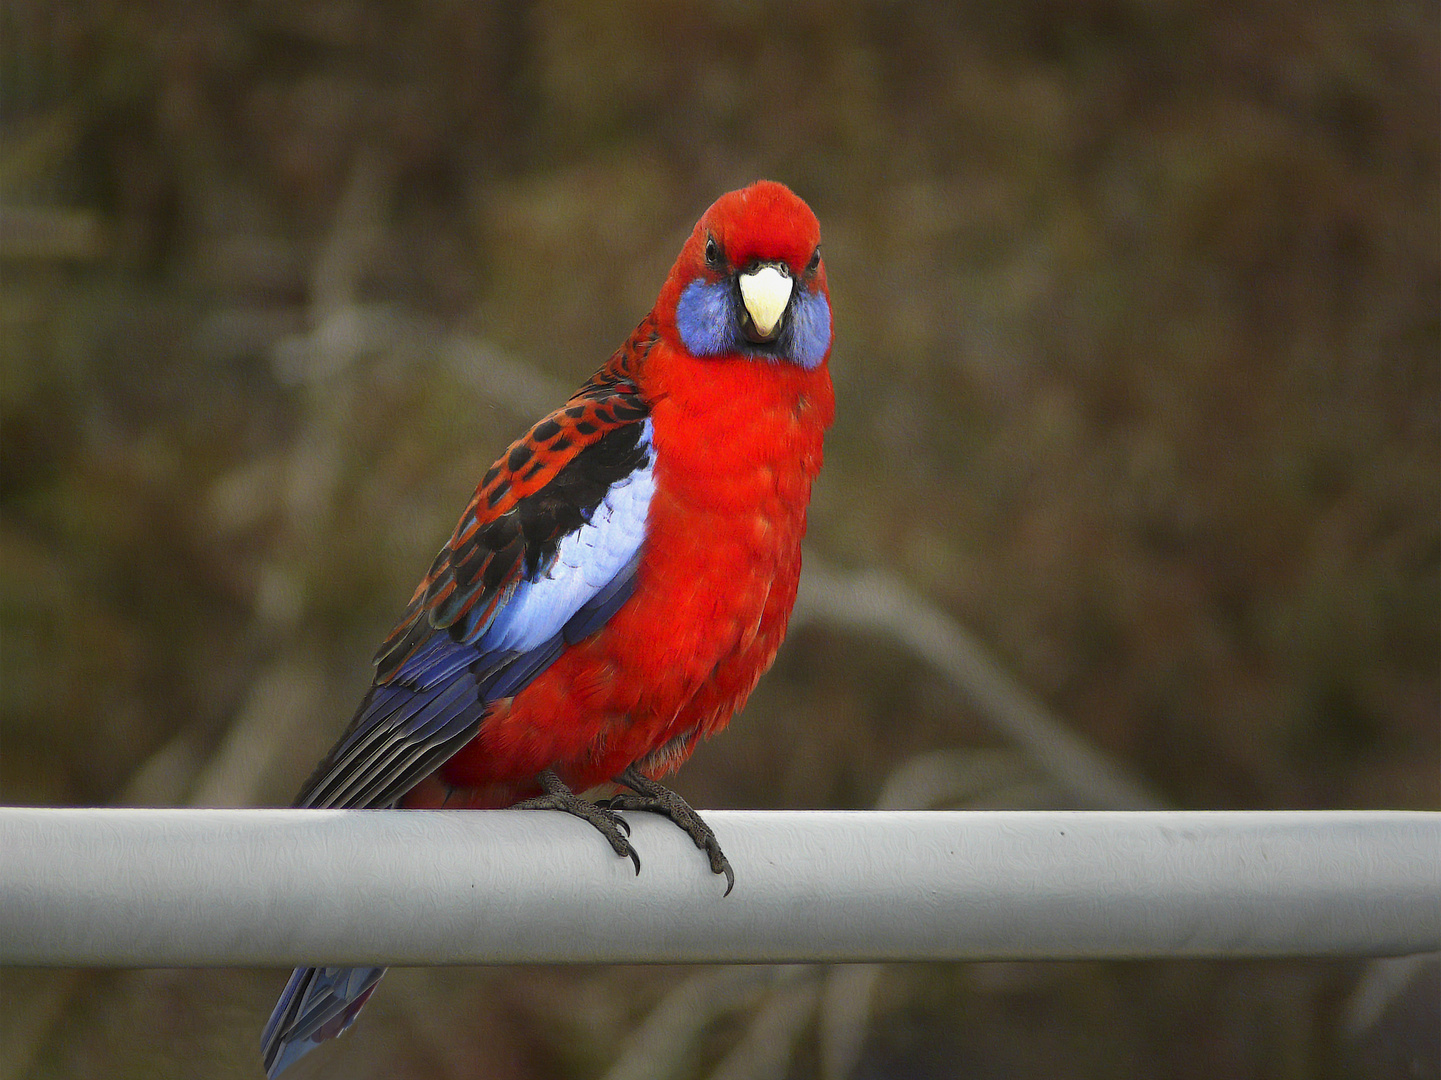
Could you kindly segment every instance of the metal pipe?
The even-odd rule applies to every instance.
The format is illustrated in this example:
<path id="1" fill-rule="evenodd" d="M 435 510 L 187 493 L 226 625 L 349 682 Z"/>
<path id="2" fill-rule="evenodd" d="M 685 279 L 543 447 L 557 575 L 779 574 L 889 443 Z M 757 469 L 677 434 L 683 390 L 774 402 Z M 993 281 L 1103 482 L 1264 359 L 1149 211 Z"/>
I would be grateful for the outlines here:
<path id="1" fill-rule="evenodd" d="M 412 965 L 623 962 L 772 962 L 1390 955 L 1441 949 L 1441 812 L 831 812 L 705 812 L 737 872 L 731 897 L 681 830 L 649 814 L 628 815 L 644 865 L 639 879 L 588 825 L 560 814 L 513 811 L 377 811 L 0 808 L 0 963 L 55 966 L 279 966 L 300 963 Z"/>

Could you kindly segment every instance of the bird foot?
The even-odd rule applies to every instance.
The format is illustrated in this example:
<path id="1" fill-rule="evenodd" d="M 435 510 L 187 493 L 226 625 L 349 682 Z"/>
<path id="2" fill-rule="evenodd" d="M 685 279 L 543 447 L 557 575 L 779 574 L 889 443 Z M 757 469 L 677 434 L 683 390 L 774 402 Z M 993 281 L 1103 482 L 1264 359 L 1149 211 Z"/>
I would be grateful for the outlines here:
<path id="1" fill-rule="evenodd" d="M 559 810 L 585 820 L 600 832 L 619 856 L 631 858 L 638 876 L 641 864 L 639 855 L 629 841 L 630 827 L 627 822 L 607 806 L 590 802 L 575 795 L 565 783 L 551 770 L 545 770 L 537 778 L 545 794 L 514 804 L 511 809 L 540 810 Z"/>
<path id="2" fill-rule="evenodd" d="M 623 792 L 597 802 L 597 806 L 610 811 L 630 810 L 657 813 L 667 817 L 688 834 L 699 849 L 707 854 L 712 872 L 726 876 L 727 886 L 724 895 L 729 895 L 735 884 L 734 873 L 712 829 L 679 794 L 642 775 L 632 766 L 616 778 L 616 782 L 632 789 L 635 794 Z"/>

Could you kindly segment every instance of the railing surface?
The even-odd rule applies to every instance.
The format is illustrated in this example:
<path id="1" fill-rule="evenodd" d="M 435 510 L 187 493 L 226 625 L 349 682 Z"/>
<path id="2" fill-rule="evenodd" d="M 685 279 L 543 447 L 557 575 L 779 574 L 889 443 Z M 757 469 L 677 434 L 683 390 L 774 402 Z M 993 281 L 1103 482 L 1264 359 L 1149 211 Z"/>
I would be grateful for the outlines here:
<path id="1" fill-rule="evenodd" d="M 57 966 L 265 966 L 304 963 L 412 965 L 615 962 L 743 962 L 1394 955 L 1441 949 L 1441 814 L 1420 812 L 704 811 L 737 871 L 731 896 L 681 830 L 649 814 L 628 814 L 644 867 L 638 878 L 588 825 L 560 814 L 535 812 L 56 809 L 0 807 L 0 963 Z"/>

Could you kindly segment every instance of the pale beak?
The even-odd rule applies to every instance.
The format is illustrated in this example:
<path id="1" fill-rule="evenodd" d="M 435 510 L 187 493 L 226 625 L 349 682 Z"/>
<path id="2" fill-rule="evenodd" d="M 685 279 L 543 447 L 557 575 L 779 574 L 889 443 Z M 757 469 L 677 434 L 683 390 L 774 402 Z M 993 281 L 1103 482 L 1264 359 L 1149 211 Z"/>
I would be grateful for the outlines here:
<path id="1" fill-rule="evenodd" d="M 764 342 L 773 340 L 778 332 L 779 324 L 789 302 L 794 282 L 789 275 L 773 265 L 762 265 L 752 272 L 739 274 L 738 282 L 741 295 L 755 340 Z"/>

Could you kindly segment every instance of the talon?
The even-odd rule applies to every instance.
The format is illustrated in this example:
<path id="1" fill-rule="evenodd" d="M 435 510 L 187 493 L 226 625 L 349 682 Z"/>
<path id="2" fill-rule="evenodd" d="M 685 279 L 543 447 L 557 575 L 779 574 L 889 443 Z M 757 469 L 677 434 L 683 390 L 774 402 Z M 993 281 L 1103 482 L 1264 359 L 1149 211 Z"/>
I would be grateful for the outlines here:
<path id="1" fill-rule="evenodd" d="M 630 824 L 607 806 L 608 800 L 589 802 L 574 794 L 552 770 L 546 770 L 536 777 L 545 794 L 513 805 L 512 809 L 548 809 L 566 812 L 591 824 L 608 842 L 618 856 L 630 858 L 635 866 L 636 875 L 640 874 L 640 857 L 628 840 L 631 830 Z"/>
<path id="2" fill-rule="evenodd" d="M 723 896 L 728 896 L 734 887 L 735 875 L 712 830 L 694 809 L 690 807 L 680 795 L 642 775 L 632 766 L 623 772 L 615 781 L 632 789 L 636 794 L 620 793 L 602 801 L 607 810 L 628 810 L 653 812 L 667 817 L 689 835 L 697 847 L 707 854 L 710 867 L 714 874 L 725 876 L 728 885 Z"/>
<path id="3" fill-rule="evenodd" d="M 639 876 L 640 870 L 640 858 L 637 851 L 628 841 L 616 834 L 615 836 L 606 835 L 618 856 L 630 858 L 634 864 L 636 875 Z"/>
<path id="4" fill-rule="evenodd" d="M 723 898 L 729 895 L 734 888 L 735 880 L 735 875 L 728 861 L 721 855 L 719 860 L 721 865 L 717 867 L 715 857 L 712 858 L 711 865 L 713 873 L 723 873 L 727 880 L 727 887 L 723 894 Z"/>

